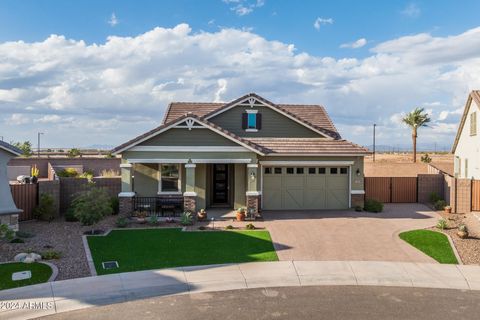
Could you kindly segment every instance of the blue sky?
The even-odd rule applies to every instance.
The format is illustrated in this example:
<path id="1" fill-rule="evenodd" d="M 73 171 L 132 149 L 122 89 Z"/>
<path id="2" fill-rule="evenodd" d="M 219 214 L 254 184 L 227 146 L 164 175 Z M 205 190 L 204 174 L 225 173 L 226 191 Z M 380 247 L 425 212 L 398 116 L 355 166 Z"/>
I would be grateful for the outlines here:
<path id="1" fill-rule="evenodd" d="M 81 147 L 93 144 L 115 145 L 158 124 L 167 103 L 172 100 L 228 101 L 252 90 L 275 102 L 325 104 L 344 137 L 361 144 L 370 144 L 369 126 L 374 122 L 379 123 L 379 144 L 409 145 L 409 132 L 398 123 L 400 115 L 418 105 L 429 109 L 435 122 L 420 138 L 420 144 L 450 146 L 463 103 L 469 90 L 480 87 L 478 78 L 479 22 L 480 1 L 408 1 L 276 1 L 270 0 L 142 1 L 9 1 L 0 1 L 0 135 L 7 140 L 34 140 L 37 130 L 46 131 L 45 140 L 48 146 Z"/>

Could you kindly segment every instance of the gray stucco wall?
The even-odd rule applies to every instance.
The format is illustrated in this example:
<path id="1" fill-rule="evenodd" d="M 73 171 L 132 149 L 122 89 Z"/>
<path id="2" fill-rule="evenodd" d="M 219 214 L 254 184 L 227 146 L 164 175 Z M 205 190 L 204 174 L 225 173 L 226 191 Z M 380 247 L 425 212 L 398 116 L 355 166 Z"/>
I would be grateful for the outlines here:
<path id="1" fill-rule="evenodd" d="M 185 128 L 173 128 L 166 131 L 139 144 L 141 146 L 238 146 L 238 144 L 208 129 L 194 129 L 190 130 Z"/>

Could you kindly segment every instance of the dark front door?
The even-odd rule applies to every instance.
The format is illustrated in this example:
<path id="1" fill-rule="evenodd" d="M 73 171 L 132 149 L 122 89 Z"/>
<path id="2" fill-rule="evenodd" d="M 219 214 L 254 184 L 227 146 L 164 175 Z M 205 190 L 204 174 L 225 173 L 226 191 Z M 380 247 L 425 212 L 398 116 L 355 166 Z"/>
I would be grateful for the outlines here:
<path id="1" fill-rule="evenodd" d="M 228 164 L 213 164 L 213 204 L 228 204 L 229 200 L 228 196 L 229 194 L 228 185 L 229 187 L 228 174 Z"/>

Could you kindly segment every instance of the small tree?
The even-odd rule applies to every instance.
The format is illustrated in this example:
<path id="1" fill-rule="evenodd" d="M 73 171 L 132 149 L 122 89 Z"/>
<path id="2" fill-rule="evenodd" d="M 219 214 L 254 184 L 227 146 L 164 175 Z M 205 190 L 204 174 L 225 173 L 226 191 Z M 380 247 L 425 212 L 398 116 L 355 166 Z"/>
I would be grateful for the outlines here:
<path id="1" fill-rule="evenodd" d="M 86 190 L 78 193 L 72 203 L 72 209 L 75 217 L 85 226 L 92 226 L 92 235 L 94 232 L 93 226 L 103 219 L 107 214 L 112 214 L 112 210 L 110 198 L 108 194 L 104 189 L 93 186 L 88 186 Z"/>
<path id="2" fill-rule="evenodd" d="M 4 224 L 0 224 L 0 240 L 4 240 L 4 239 L 8 241 L 12 240 L 14 237 L 15 233 L 8 225 Z"/>
<path id="3" fill-rule="evenodd" d="M 32 151 L 32 145 L 30 141 L 25 141 L 23 142 L 11 142 L 12 145 L 16 147 L 22 151 L 22 156 L 27 157 L 28 157 L 32 156 L 33 152 Z"/>
<path id="4" fill-rule="evenodd" d="M 52 195 L 47 193 L 42 193 L 41 195 L 40 193 L 39 205 L 35 208 L 33 213 L 34 213 L 35 218 L 46 221 L 51 221 L 54 219 L 55 213 L 54 203 L 54 199 Z"/>
<path id="5" fill-rule="evenodd" d="M 82 154 L 80 150 L 76 148 L 73 148 L 68 151 L 67 156 L 70 158 L 74 158 L 78 156 L 81 156 Z"/>
<path id="6" fill-rule="evenodd" d="M 424 108 L 415 108 L 413 111 L 405 115 L 402 121 L 409 126 L 412 130 L 413 153 L 413 162 L 416 163 L 416 159 L 417 143 L 416 145 L 418 135 L 417 132 L 419 127 L 425 126 L 429 123 L 431 119 L 429 118 L 428 114 L 424 112 Z"/>

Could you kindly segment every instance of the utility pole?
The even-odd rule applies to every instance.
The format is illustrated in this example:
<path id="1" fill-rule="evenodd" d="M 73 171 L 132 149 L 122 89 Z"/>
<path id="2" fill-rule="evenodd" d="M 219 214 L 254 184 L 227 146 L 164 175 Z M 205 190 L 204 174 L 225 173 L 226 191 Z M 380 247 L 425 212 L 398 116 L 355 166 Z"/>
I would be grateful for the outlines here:
<path id="1" fill-rule="evenodd" d="M 376 125 L 374 122 L 373 127 L 373 162 L 375 162 L 375 153 L 376 143 L 375 139 L 376 131 Z"/>
<path id="2" fill-rule="evenodd" d="M 44 134 L 45 133 L 39 132 L 37 134 L 37 157 L 40 158 L 40 136 Z"/>

